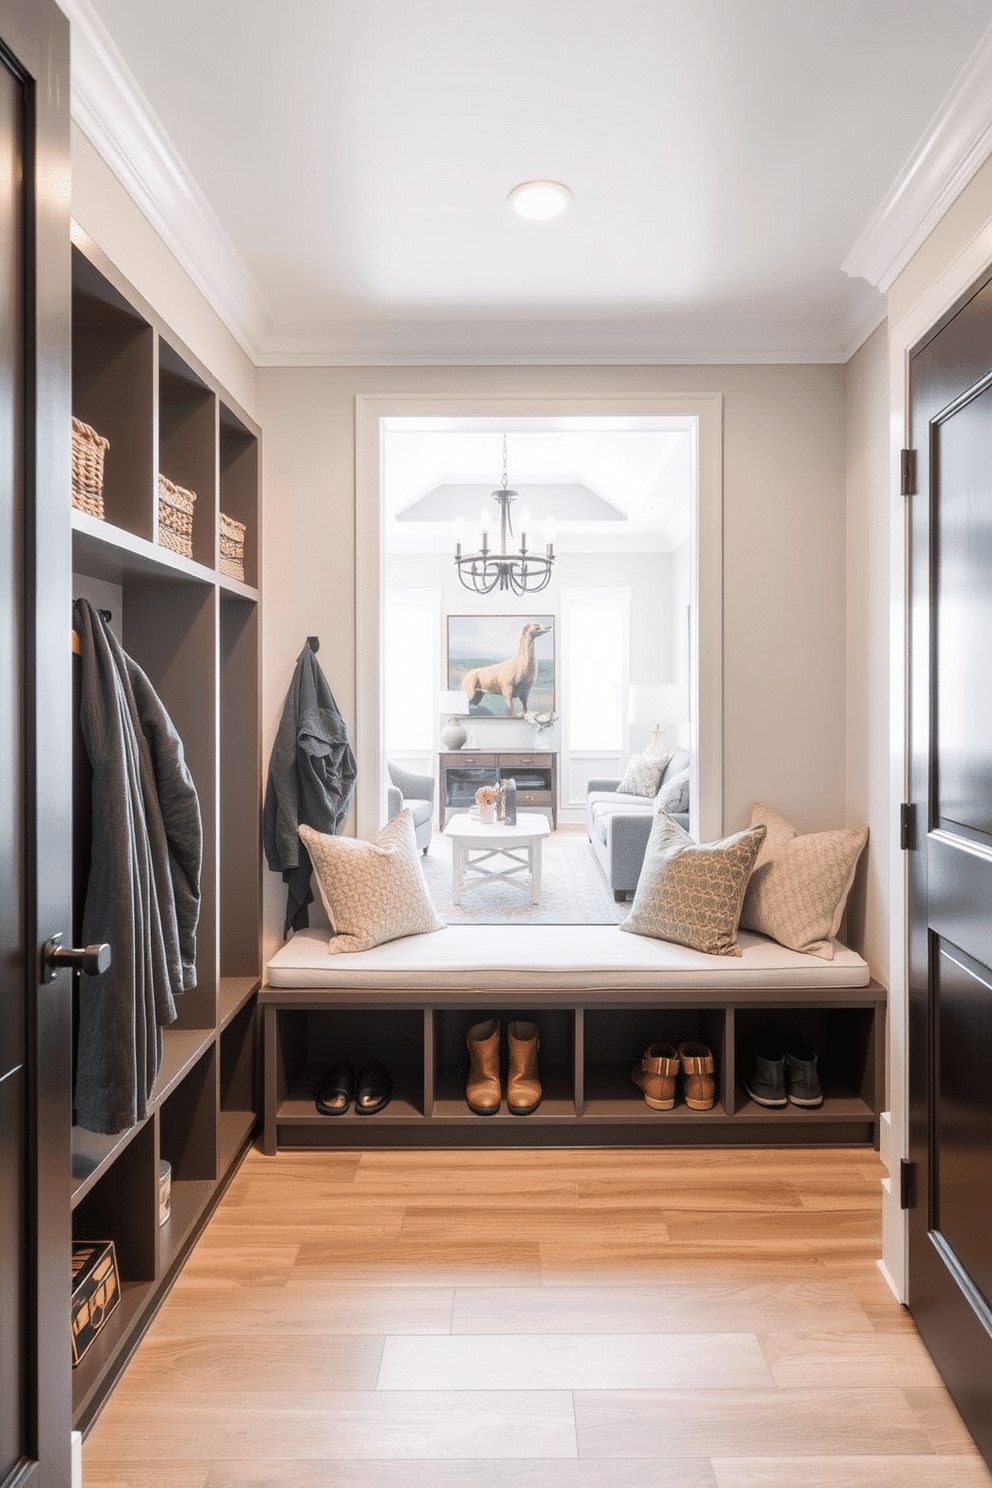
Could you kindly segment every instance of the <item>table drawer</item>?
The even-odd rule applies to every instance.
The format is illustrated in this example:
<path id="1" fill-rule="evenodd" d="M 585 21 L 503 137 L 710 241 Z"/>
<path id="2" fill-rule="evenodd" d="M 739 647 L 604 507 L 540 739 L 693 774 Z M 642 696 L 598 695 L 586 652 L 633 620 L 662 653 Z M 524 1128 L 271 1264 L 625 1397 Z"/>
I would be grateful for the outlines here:
<path id="1" fill-rule="evenodd" d="M 512 759 L 512 767 L 540 767 L 550 770 L 552 766 L 552 756 L 544 751 L 530 754 L 513 754 Z M 504 755 L 502 763 L 507 764 L 507 759 Z"/>
<path id="2" fill-rule="evenodd" d="M 496 767 L 497 757 L 495 753 L 480 753 L 476 751 L 460 751 L 457 753 L 445 754 L 440 757 L 445 768 Z"/>
<path id="3" fill-rule="evenodd" d="M 535 790 L 523 791 L 517 790 L 517 804 L 519 808 L 525 808 L 531 806 L 550 807 L 552 803 L 551 790 Z"/>

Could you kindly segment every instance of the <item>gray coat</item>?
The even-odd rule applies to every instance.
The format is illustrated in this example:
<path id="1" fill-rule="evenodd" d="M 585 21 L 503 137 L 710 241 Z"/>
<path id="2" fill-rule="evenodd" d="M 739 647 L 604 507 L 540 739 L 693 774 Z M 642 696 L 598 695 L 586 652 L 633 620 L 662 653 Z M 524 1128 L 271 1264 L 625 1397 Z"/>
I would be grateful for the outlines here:
<path id="1" fill-rule="evenodd" d="M 179 736 L 144 672 L 128 657 L 87 600 L 76 601 L 73 620 L 81 639 L 81 728 L 92 771 L 92 849 L 82 929 L 84 943 L 108 942 L 112 953 L 111 967 L 100 976 L 79 978 L 79 1028 L 75 1102 L 77 1124 L 96 1132 L 117 1133 L 144 1117 L 161 1062 L 161 1028 L 176 1020 L 175 997 L 194 984 L 202 837 L 199 806 Z"/>
<path id="2" fill-rule="evenodd" d="M 307 645 L 299 656 L 270 759 L 264 810 L 264 848 L 269 869 L 281 872 L 288 889 L 284 936 L 309 924 L 308 905 L 313 901 L 311 860 L 297 832 L 301 823 L 329 835 L 336 834 L 345 819 L 358 772 L 345 725 L 313 650 Z"/>

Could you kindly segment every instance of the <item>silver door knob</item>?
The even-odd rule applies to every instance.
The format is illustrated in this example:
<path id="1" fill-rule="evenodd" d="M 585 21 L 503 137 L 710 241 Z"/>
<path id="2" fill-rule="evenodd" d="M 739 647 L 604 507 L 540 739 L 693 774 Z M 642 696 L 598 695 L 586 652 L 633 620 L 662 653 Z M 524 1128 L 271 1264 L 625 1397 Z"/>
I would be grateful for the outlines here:
<path id="1" fill-rule="evenodd" d="M 69 948 L 62 945 L 62 934 L 57 934 L 45 943 L 42 953 L 43 965 L 43 981 L 49 982 L 54 980 L 59 970 L 66 966 L 87 975 L 98 975 L 107 970 L 111 963 L 111 948 L 107 943 L 94 944 L 80 948 Z"/>

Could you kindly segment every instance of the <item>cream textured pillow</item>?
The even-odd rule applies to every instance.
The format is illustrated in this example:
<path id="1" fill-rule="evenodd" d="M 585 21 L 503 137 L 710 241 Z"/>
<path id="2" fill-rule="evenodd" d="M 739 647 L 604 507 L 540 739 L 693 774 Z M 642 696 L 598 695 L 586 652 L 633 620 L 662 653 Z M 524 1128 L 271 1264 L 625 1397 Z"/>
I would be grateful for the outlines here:
<path id="1" fill-rule="evenodd" d="M 630 759 L 624 775 L 617 787 L 617 792 L 651 798 L 655 796 L 663 773 L 671 755 L 651 755 L 633 754 Z"/>
<path id="2" fill-rule="evenodd" d="M 689 812 L 690 772 L 688 767 L 662 783 L 655 798 L 655 811 L 672 814 Z"/>
<path id="3" fill-rule="evenodd" d="M 434 908 L 420 862 L 411 812 L 406 808 L 383 828 L 373 843 L 323 834 L 301 824 L 298 832 L 311 857 L 324 906 L 334 933 L 328 946 L 332 953 L 358 952 L 396 938 L 431 932 L 445 927 Z"/>
<path id="4" fill-rule="evenodd" d="M 748 879 L 765 837 L 765 827 L 756 826 L 717 842 L 699 846 L 673 818 L 661 812 L 655 816 L 630 914 L 619 926 L 624 930 L 679 943 L 703 952 L 740 957 L 736 934 Z"/>
<path id="5" fill-rule="evenodd" d="M 751 813 L 752 826 L 763 823 L 768 831 L 747 890 L 741 918 L 743 927 L 763 933 L 789 948 L 833 960 L 833 939 L 838 931 L 859 858 L 867 842 L 868 828 L 859 827 L 802 835 L 767 806 L 756 802 Z"/>

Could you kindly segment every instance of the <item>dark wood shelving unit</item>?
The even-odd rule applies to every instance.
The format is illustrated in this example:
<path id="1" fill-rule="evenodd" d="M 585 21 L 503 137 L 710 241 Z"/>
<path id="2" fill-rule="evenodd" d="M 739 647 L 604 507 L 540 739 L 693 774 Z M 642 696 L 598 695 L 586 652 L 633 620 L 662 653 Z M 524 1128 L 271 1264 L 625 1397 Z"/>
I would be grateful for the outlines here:
<path id="1" fill-rule="evenodd" d="M 113 587 L 124 648 L 149 675 L 180 735 L 200 803 L 204 832 L 196 985 L 177 999 L 178 1022 L 163 1031 L 163 1062 L 146 1118 L 127 1131 L 106 1137 L 75 1129 L 70 1186 L 74 1240 L 113 1240 L 123 1298 L 72 1375 L 74 1425 L 90 1426 L 254 1137 L 257 1124 L 259 1079 L 255 1000 L 260 983 L 261 817 L 258 566 L 260 452 L 259 430 L 82 233 L 73 231 L 73 412 L 110 440 L 104 467 L 105 521 L 73 509 L 70 515 L 74 576 Z M 196 493 L 191 559 L 159 544 L 158 474 Z M 219 574 L 218 522 L 221 509 L 246 524 L 246 584 Z M 159 1160 L 171 1166 L 171 1213 L 159 1224 Z M 77 915 L 86 887 L 77 869 Z"/>
<path id="2" fill-rule="evenodd" d="M 659 1146 L 834 1145 L 877 1147 L 883 1094 L 885 989 L 874 981 L 862 988 L 741 988 L 735 996 L 726 991 L 635 991 L 508 993 L 446 989 L 427 1000 L 422 993 L 262 988 L 264 1079 L 263 1147 L 267 1153 L 293 1148 L 655 1145 Z M 504 1103 L 499 1114 L 479 1117 L 470 1112 L 464 1097 L 468 1060 L 464 1035 L 471 1024 L 489 1017 L 536 1020 L 541 1038 L 540 1067 L 545 1098 L 530 1116 L 511 1116 Z M 825 1098 L 822 1107 L 766 1109 L 749 1098 L 744 1085 L 756 1031 L 767 1028 L 811 1042 L 818 1053 Z M 671 1111 L 652 1111 L 630 1080 L 630 1070 L 650 1043 L 704 1041 L 714 1053 L 717 1101 L 710 1111 L 693 1111 L 680 1100 Z M 320 1076 L 334 1058 L 354 1057 L 357 1048 L 363 1057 L 375 1057 L 396 1074 L 397 1097 L 379 1115 L 327 1117 L 315 1110 L 314 1093 Z M 417 1046 L 424 1049 L 423 1065 L 400 1065 Z"/>

